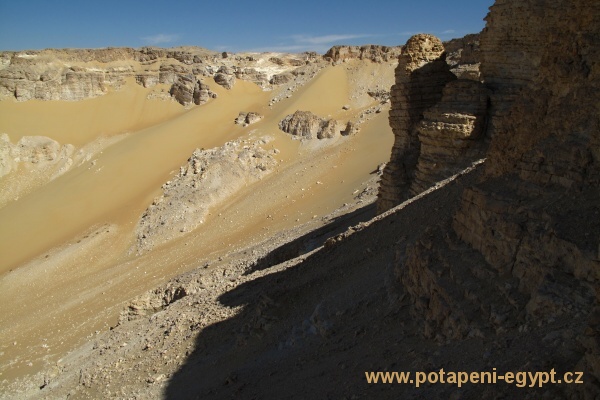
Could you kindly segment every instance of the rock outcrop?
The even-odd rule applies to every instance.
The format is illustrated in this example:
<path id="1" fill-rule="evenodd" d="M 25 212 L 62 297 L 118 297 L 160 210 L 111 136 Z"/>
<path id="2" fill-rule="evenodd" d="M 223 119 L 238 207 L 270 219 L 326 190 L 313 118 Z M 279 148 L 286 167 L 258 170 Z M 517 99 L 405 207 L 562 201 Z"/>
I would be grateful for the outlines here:
<path id="1" fill-rule="evenodd" d="M 238 79 L 247 81 L 252 82 L 263 89 L 268 87 L 269 83 L 269 76 L 266 72 L 262 72 L 254 68 L 239 68 L 235 73 L 235 77 Z"/>
<path id="2" fill-rule="evenodd" d="M 194 104 L 199 105 L 206 103 L 209 99 L 217 97 L 216 93 L 212 92 L 209 87 L 209 86 L 196 79 L 194 75 L 189 74 L 187 75 L 179 75 L 176 82 L 173 85 L 170 90 L 171 96 L 182 105 Z"/>
<path id="3" fill-rule="evenodd" d="M 88 159 L 92 156 L 84 150 L 77 151 L 72 144 L 61 144 L 51 138 L 40 136 L 23 136 L 14 145 L 7 134 L 0 134 L 0 183 L 3 188 L 0 192 L 0 207 L 36 189 L 68 171 L 76 162 Z"/>
<path id="4" fill-rule="evenodd" d="M 235 78 L 234 71 L 227 67 L 221 67 L 215 75 L 214 77 L 215 83 L 220 85 L 227 89 L 232 89 L 235 83 Z"/>
<path id="5" fill-rule="evenodd" d="M 227 143 L 221 147 L 208 150 L 196 149 L 185 166 L 181 166 L 179 174 L 162 186 L 163 194 L 154 200 L 142 216 L 136 229 L 137 243 L 137 251 L 144 251 L 180 236 L 194 229 L 204 222 L 211 207 L 224 201 L 245 186 L 261 179 L 272 171 L 277 163 L 273 156 L 275 150 L 264 150 L 261 146 L 266 141 L 243 141 L 239 140 Z"/>
<path id="6" fill-rule="evenodd" d="M 271 85 L 281 85 L 289 82 L 293 80 L 294 79 L 294 75 L 290 73 L 284 73 L 282 74 L 277 74 L 272 77 L 270 81 Z"/>
<path id="7" fill-rule="evenodd" d="M 180 81 L 182 76 L 211 77 L 219 84 L 229 89 L 233 87 L 236 79 L 251 81 L 265 90 L 295 80 L 299 74 L 289 75 L 308 65 L 318 64 L 324 66 L 322 58 L 314 53 L 307 53 L 294 55 L 288 54 L 270 53 L 247 55 L 242 54 L 238 55 L 227 53 L 227 58 L 218 53 L 195 47 L 185 47 L 170 49 L 145 47 L 138 50 L 129 48 L 113 48 L 93 50 L 80 50 L 66 49 L 0 53 L 0 99 L 9 98 L 25 101 L 33 99 L 48 100 L 69 100 L 73 101 L 101 96 L 107 93 L 109 88 L 118 89 L 131 77 L 140 85 L 149 88 L 159 84 L 173 85 Z"/>
<path id="8" fill-rule="evenodd" d="M 391 100 L 392 106 L 389 119 L 395 138 L 391 158 L 384 171 L 382 178 L 378 208 L 380 212 L 384 211 L 392 207 L 409 196 L 409 189 L 413 181 L 421 146 L 416 128 L 423 118 L 424 111 L 433 106 L 441 100 L 445 84 L 457 78 L 450 71 L 448 65 L 445 61 L 444 47 L 439 39 L 431 35 L 419 34 L 410 38 L 405 46 L 396 69 L 396 83 L 391 90 Z"/>
<path id="9" fill-rule="evenodd" d="M 481 184 L 465 191 L 462 207 L 455 217 L 454 227 L 459 237 L 483 254 L 487 262 L 499 271 L 510 274 L 519 279 L 519 289 L 528 295 L 527 312 L 531 318 L 542 319 L 559 314 L 588 311 L 599 281 L 600 203 L 600 106 L 596 99 L 600 84 L 598 25 L 600 21 L 600 8 L 592 1 L 579 0 L 569 5 L 557 5 L 551 12 L 546 9 L 543 19 L 538 13 L 540 5 L 534 1 L 501 3 L 494 6 L 488 18 L 488 27 L 482 35 L 484 58 L 482 69 L 486 81 L 494 87 L 492 126 L 494 130 L 485 179 Z M 513 64 L 525 54 L 529 58 L 514 69 Z M 507 31 L 513 40 L 511 44 L 506 41 Z M 525 32 L 532 36 L 520 36 Z"/>
<path id="10" fill-rule="evenodd" d="M 287 116 L 279 123 L 279 127 L 282 131 L 301 138 L 309 139 L 318 138 L 318 139 L 333 138 L 340 135 L 347 135 L 346 131 L 347 125 L 333 119 L 325 119 L 307 111 L 296 111 L 295 113 Z"/>
<path id="11" fill-rule="evenodd" d="M 115 77 L 107 77 L 104 72 L 99 72 L 79 67 L 73 67 L 61 69 L 47 68 L 38 64 L 32 65 L 25 63 L 10 66 L 0 71 L 0 97 L 13 97 L 20 101 L 25 101 L 33 99 L 48 100 L 80 100 L 86 98 L 95 97 L 105 94 L 108 89 L 107 79 L 118 82 L 122 81 Z"/>
<path id="12" fill-rule="evenodd" d="M 37 165 L 42 169 L 48 169 L 55 166 L 52 164 L 59 164 L 57 169 L 68 168 L 72 163 L 71 157 L 75 148 L 71 145 L 63 145 L 47 137 L 39 136 L 30 136 L 22 137 L 16 144 L 12 144 L 7 134 L 2 134 L 0 137 L 0 178 L 17 169 L 20 164 L 33 164 Z"/>
<path id="13" fill-rule="evenodd" d="M 324 55 L 324 59 L 334 62 L 342 62 L 348 59 L 370 60 L 370 61 L 379 63 L 392 61 L 398 58 L 402 51 L 402 47 L 392 46 L 369 45 L 357 46 L 334 46 Z"/>
<path id="14" fill-rule="evenodd" d="M 504 0 L 496 2 L 487 18 L 487 26 L 481 35 L 482 77 L 486 88 L 476 87 L 480 98 L 490 93 L 490 120 L 486 127 L 491 139 L 484 171 L 478 183 L 465 189 L 459 206 L 451 220 L 443 221 L 412 245 L 398 247 L 396 273 L 415 317 L 421 319 L 424 335 L 442 342 L 473 337 L 486 337 L 507 332 L 527 332 L 538 329 L 549 329 L 556 320 L 568 320 L 571 329 L 548 333 L 543 340 L 554 345 L 555 350 L 544 355 L 544 364 L 584 372 L 585 386 L 571 385 L 562 389 L 566 392 L 580 391 L 571 398 L 596 398 L 600 394 L 599 335 L 598 300 L 600 292 L 600 104 L 597 99 L 600 88 L 600 7 L 594 0 L 576 0 L 571 3 Z M 433 112 L 444 107 L 447 90 L 465 85 L 463 80 L 446 85 L 444 100 L 427 111 L 418 131 L 423 140 L 436 124 Z M 528 357 L 524 357 L 521 364 L 525 370 Z M 402 168 L 404 161 L 391 159 Z M 423 186 L 416 183 L 413 187 L 417 192 Z"/>
<path id="15" fill-rule="evenodd" d="M 246 126 L 253 124 L 259 121 L 263 118 L 263 116 L 255 112 L 240 112 L 238 116 L 235 121 L 236 124 Z"/>
<path id="16" fill-rule="evenodd" d="M 189 75 L 191 72 L 188 67 L 176 64 L 161 64 L 159 68 L 158 81 L 162 84 L 173 84 L 177 82 L 180 75 Z"/>

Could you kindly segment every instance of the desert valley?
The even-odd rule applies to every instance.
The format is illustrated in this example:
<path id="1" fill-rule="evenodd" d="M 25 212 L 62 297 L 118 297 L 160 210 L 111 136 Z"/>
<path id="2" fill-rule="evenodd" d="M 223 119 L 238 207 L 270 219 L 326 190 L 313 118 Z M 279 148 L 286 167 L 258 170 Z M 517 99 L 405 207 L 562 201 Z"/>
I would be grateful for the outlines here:
<path id="1" fill-rule="evenodd" d="M 55 49 L 0 52 L 0 398 L 347 398 L 425 398 L 429 399 L 544 398 L 597 399 L 600 395 L 600 6 L 594 0 L 495 1 L 482 32 L 445 42 L 430 34 L 415 34 L 402 46 L 335 46 L 325 53 L 222 53 L 198 47 L 158 48 Z M 488 371 L 581 371 L 582 384 L 511 385 L 507 383 L 452 385 L 369 384 L 364 374 L 369 371 Z"/>

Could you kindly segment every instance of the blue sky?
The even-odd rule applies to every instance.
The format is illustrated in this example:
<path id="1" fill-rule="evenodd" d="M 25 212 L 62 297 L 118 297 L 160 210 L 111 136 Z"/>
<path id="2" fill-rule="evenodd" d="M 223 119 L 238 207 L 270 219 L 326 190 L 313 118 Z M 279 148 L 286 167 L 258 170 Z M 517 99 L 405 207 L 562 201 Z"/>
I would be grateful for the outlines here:
<path id="1" fill-rule="evenodd" d="M 13 50 L 59 48 L 139 47 L 149 45 L 168 47 L 183 45 L 195 45 L 219 51 L 267 51 L 298 52 L 312 50 L 322 53 L 335 44 L 368 44 L 401 45 L 413 34 L 422 32 L 431 33 L 445 40 L 481 31 L 485 24 L 483 20 L 494 0 L 406 0 L 287 1 L 256 0 L 252 2 L 217 1 L 155 0 L 138 1 L 128 0 L 73 1 L 59 0 L 0 0 L 0 50 Z"/>

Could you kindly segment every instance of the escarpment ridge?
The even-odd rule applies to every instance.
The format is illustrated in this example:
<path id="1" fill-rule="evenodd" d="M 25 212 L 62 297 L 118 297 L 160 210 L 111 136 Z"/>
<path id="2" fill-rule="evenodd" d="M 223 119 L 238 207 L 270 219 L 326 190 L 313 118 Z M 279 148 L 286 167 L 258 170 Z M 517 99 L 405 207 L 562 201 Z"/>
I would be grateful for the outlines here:
<path id="1" fill-rule="evenodd" d="M 278 77 L 293 70 L 299 75 L 310 64 L 321 60 L 315 54 L 309 53 L 292 55 L 279 53 L 239 54 L 219 53 L 196 47 L 170 49 L 152 48 L 113 48 L 93 50 L 80 50 L 76 49 L 6 52 L 0 53 L 0 98 L 15 98 L 21 102 L 32 99 L 49 100 L 68 100 L 72 101 L 102 96 L 112 89 L 117 90 L 122 87 L 127 79 L 133 79 L 139 84 L 147 88 L 162 84 L 171 85 L 171 96 L 184 105 L 192 103 L 192 96 L 181 96 L 182 88 L 187 88 L 193 93 L 195 78 L 205 78 L 203 85 L 216 84 L 231 88 L 236 78 L 253 82 L 266 89 L 283 83 Z M 198 99 L 194 98 L 196 104 L 200 103 Z"/>

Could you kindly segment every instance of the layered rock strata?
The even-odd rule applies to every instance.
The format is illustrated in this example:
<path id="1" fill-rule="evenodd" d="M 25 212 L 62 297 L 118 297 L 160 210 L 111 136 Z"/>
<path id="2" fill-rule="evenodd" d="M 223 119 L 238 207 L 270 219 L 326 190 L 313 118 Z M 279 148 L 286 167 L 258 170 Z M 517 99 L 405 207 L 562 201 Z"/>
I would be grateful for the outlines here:
<path id="1" fill-rule="evenodd" d="M 484 82 L 491 92 L 491 120 L 488 126 L 492 134 L 486 165 L 479 183 L 465 189 L 458 209 L 451 220 L 440 222 L 440 228 L 431 231 L 414 244 L 398 248 L 396 273 L 416 318 L 421 318 L 425 335 L 443 341 L 498 334 L 509 331 L 526 332 L 551 325 L 558 320 L 571 320 L 572 330 L 547 335 L 544 340 L 555 344 L 556 351 L 545 356 L 547 364 L 584 371 L 586 385 L 565 387 L 565 391 L 580 391 L 573 398 L 596 398 L 600 393 L 599 335 L 600 251 L 600 104 L 597 100 L 600 89 L 600 6 L 592 0 L 577 0 L 569 3 L 504 0 L 495 2 L 487 19 L 487 26 L 481 35 L 482 71 Z"/>
<path id="2" fill-rule="evenodd" d="M 396 77 L 396 83 L 391 90 L 391 109 L 389 119 L 395 138 L 390 161 L 385 168 L 382 178 L 378 211 L 382 212 L 392 207 L 409 196 L 409 188 L 413 180 L 421 147 L 416 128 L 423 118 L 424 111 L 433 106 L 441 100 L 444 86 L 456 78 L 450 71 L 448 65 L 445 61 L 444 47 L 439 39 L 431 35 L 419 34 L 409 39 L 399 59 L 399 63 L 395 73 Z"/>
<path id="3" fill-rule="evenodd" d="M 481 83 L 470 80 L 456 80 L 448 83 L 443 90 L 443 96 L 439 103 L 423 113 L 423 119 L 416 128 L 420 145 L 420 152 L 416 167 L 414 178 L 410 188 L 410 194 L 414 196 L 430 187 L 437 182 L 457 173 L 468 166 L 472 160 L 484 157 L 485 151 L 485 143 L 482 139 L 485 128 L 487 107 L 489 92 Z"/>

